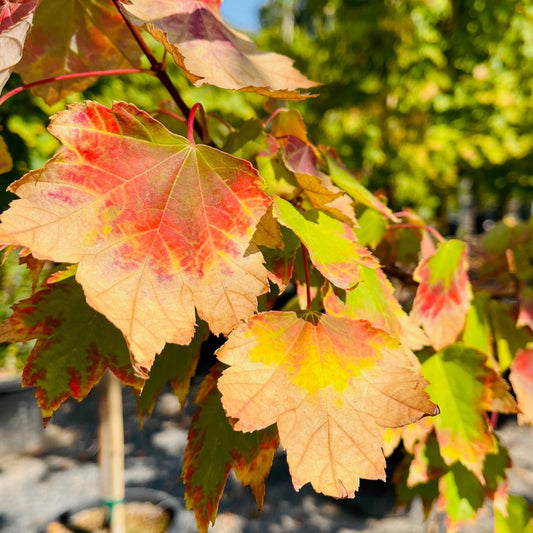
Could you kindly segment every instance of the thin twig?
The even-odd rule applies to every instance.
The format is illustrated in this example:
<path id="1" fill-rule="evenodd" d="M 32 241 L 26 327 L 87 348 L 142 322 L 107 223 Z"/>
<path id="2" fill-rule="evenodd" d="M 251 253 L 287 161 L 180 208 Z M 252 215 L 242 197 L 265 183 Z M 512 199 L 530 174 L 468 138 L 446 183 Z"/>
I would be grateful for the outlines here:
<path id="1" fill-rule="evenodd" d="M 1 105 L 10 98 L 23 91 L 34 87 L 63 80 L 102 76 L 128 74 L 143 73 L 152 75 L 153 71 L 145 69 L 132 68 L 130 69 L 123 69 L 105 70 L 93 71 L 78 73 L 71 73 L 44 79 L 29 83 L 18 87 L 4 94 L 0 99 L 0 105 Z"/>
<path id="2" fill-rule="evenodd" d="M 182 98 L 165 69 L 164 62 L 159 62 L 155 57 L 138 30 L 129 20 L 120 9 L 119 0 L 112 0 L 116 8 L 120 14 L 123 20 L 150 63 L 151 69 L 166 89 L 185 117 L 191 113 L 189 108 Z M 194 129 L 201 138 L 204 138 L 204 133 L 200 124 L 195 120 Z"/>
<path id="3" fill-rule="evenodd" d="M 158 108 L 153 110 L 149 113 L 152 115 L 157 115 L 164 114 L 171 117 L 180 122 L 185 123 L 188 121 L 185 118 L 180 115 L 169 110 L 164 109 L 160 108 Z"/>

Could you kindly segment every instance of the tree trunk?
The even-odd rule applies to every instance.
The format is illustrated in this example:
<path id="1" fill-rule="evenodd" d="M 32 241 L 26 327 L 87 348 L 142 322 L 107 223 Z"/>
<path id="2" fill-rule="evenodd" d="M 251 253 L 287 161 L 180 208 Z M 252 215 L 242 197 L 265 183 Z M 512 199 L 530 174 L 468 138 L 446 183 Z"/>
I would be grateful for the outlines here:
<path id="1" fill-rule="evenodd" d="M 99 425 L 98 430 L 101 495 L 102 501 L 107 510 L 111 533 L 125 533 L 125 517 L 124 496 L 125 492 L 124 479 L 124 440 L 122 394 L 122 387 L 120 382 L 108 369 L 99 385 Z"/>

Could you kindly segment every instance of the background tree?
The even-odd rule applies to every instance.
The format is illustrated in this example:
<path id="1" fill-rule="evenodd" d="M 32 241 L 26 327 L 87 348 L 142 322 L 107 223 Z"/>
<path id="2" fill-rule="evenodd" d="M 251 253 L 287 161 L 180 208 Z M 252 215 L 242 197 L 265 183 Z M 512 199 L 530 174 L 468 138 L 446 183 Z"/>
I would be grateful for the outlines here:
<path id="1" fill-rule="evenodd" d="M 406 0 L 350 1 L 334 0 L 327 2 L 308 0 L 294 3 L 294 37 L 289 43 L 281 37 L 284 1 L 269 2 L 260 13 L 264 28 L 259 39 L 263 45 L 286 52 L 297 58 L 297 64 L 314 78 L 324 83 L 320 97 L 301 104 L 313 135 L 328 139 L 352 168 L 359 169 L 363 180 L 385 189 L 393 206 L 415 206 L 425 216 L 437 216 L 444 227 L 457 205 L 458 184 L 463 180 L 484 210 L 491 206 L 501 214 L 513 194 L 526 204 L 532 199 L 533 181 L 531 170 L 533 139 L 532 133 L 533 3 L 529 0 L 511 0 L 488 2 L 481 0 Z"/>

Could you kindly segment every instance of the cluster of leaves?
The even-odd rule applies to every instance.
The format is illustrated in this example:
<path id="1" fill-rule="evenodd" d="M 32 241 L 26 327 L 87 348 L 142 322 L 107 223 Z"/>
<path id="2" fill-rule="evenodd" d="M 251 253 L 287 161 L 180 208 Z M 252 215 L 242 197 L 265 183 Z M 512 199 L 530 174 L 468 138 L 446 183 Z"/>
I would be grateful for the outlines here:
<path id="1" fill-rule="evenodd" d="M 420 494 L 428 511 L 436 500 L 448 515 L 450 528 L 474 518 L 486 499 L 493 499 L 498 532 L 533 526 L 526 502 L 508 494 L 505 469 L 511 465 L 486 413 L 520 413 L 521 421 L 532 422 L 533 341 L 530 239 L 531 225 L 518 228 L 496 227 L 508 240 L 486 237 L 477 256 L 485 258 L 473 284 L 468 275 L 468 247 L 458 240 L 445 240 L 409 210 L 393 214 L 382 195 L 374 195 L 345 167 L 335 150 L 311 142 L 301 114 L 278 99 L 298 100 L 309 96 L 298 91 L 317 85 L 294 70 L 286 57 L 258 51 L 253 43 L 224 24 L 219 15 L 220 0 L 112 0 L 41 0 L 4 3 L 0 9 L 0 42 L 4 83 L 12 69 L 48 103 L 60 102 L 106 73 L 140 72 L 142 50 L 152 73 L 168 89 L 178 110 L 171 110 L 178 128 L 173 131 L 133 104 L 115 101 L 110 107 L 96 101 L 77 102 L 53 116 L 48 129 L 62 145 L 43 167 L 31 171 L 9 187 L 18 197 L 1 216 L 0 241 L 8 253 L 19 247 L 33 281 L 32 295 L 13 305 L 13 314 L 0 326 L 0 341 L 37 340 L 22 375 L 24 384 L 33 385 L 46 420 L 68 396 L 82 400 L 108 368 L 139 394 L 139 414 L 150 413 L 160 389 L 169 381 L 184 405 L 208 333 L 225 337 L 216 362 L 196 393 L 197 411 L 191 423 L 182 474 L 187 505 L 194 509 L 201 532 L 215 519 L 218 504 L 231 468 L 262 505 L 265 480 L 279 444 L 284 448 L 295 489 L 309 482 L 318 491 L 337 498 L 354 496 L 361 479 L 385 479 L 385 456 L 402 441 L 408 457 L 397 475 L 403 503 Z M 141 32 L 149 32 L 193 84 L 267 95 L 264 116 L 233 126 L 210 115 L 199 121 L 180 96 L 162 61 L 156 59 Z M 502 374 L 510 369 L 516 400 Z M 7 150 L 0 144 L 0 159 L 9 162 Z"/>
<path id="2" fill-rule="evenodd" d="M 484 207 L 501 210 L 512 195 L 518 195 L 526 203 L 531 200 L 532 105 L 533 53 L 530 44 L 533 38 L 533 3 L 529 0 L 490 2 L 479 0 L 396 1 L 384 0 L 355 2 L 336 0 L 326 2 L 309 0 L 293 3 L 296 23 L 292 42 L 282 42 L 279 30 L 283 10 L 276 8 L 287 1 L 271 0 L 263 10 L 263 22 L 267 27 L 261 34 L 261 44 L 289 53 L 310 76 L 320 76 L 325 85 L 320 98 L 305 103 L 305 116 L 311 132 L 317 138 L 328 138 L 348 163 L 388 191 L 389 200 L 403 206 L 415 206 L 429 216 L 438 216 L 443 225 L 457 207 L 455 191 L 463 177 L 472 180 L 476 198 L 482 198 Z"/>

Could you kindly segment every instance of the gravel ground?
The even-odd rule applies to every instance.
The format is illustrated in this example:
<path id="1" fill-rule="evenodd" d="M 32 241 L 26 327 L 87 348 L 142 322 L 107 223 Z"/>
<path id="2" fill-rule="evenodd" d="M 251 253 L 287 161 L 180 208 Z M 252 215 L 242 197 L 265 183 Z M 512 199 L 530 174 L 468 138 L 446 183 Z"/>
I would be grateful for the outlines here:
<path id="1" fill-rule="evenodd" d="M 49 521 L 67 509 L 98 497 L 98 469 L 96 463 L 96 433 L 97 409 L 96 396 L 92 394 L 83 402 L 67 401 L 57 412 L 44 432 L 41 445 L 30 453 L 0 453 L 0 530 L 4 533 L 41 533 Z M 297 493 L 292 488 L 284 456 L 280 450 L 267 482 L 264 507 L 259 513 L 250 492 L 231 476 L 220 504 L 218 519 L 211 531 L 215 533 L 283 533 L 287 532 L 318 533 L 444 533 L 444 517 L 435 511 L 425 523 L 420 503 L 415 503 L 407 510 L 394 510 L 392 486 L 379 482 L 365 482 L 354 500 L 338 501 L 315 494 L 307 485 Z M 126 486 L 149 487 L 165 491 L 178 498 L 180 505 L 178 516 L 180 533 L 193 533 L 197 531 L 192 513 L 185 510 L 183 502 L 184 487 L 178 480 L 186 439 L 186 426 L 191 415 L 190 408 L 180 415 L 178 400 L 169 392 L 163 393 L 158 400 L 153 416 L 145 420 L 144 427 L 140 430 L 133 397 L 124 391 L 126 447 Z M 500 437 L 509 448 L 515 466 L 509 471 L 512 491 L 533 501 L 533 479 L 532 428 L 509 423 L 500 430 Z M 491 511 L 488 506 L 481 511 L 478 522 L 462 529 L 462 533 L 492 533 Z"/>

